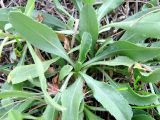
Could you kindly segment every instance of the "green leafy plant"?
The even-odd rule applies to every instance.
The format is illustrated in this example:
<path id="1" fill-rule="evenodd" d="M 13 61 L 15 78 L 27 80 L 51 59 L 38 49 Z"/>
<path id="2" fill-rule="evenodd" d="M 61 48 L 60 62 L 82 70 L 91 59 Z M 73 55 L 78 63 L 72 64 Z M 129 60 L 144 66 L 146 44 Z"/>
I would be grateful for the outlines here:
<path id="1" fill-rule="evenodd" d="M 1 85 L 0 100 L 1 98 L 0 113 L 0 118 L 6 120 L 20 120 L 24 119 L 43 120 L 55 120 L 59 119 L 66 120 L 102 120 L 107 118 L 101 114 L 109 114 L 117 120 L 152 120 L 160 118 L 159 88 L 155 85 L 159 82 L 160 72 L 159 68 L 154 65 L 159 63 L 160 57 L 158 42 L 160 27 L 159 17 L 160 11 L 153 0 L 151 2 L 153 8 L 147 8 L 129 17 L 123 21 L 110 23 L 106 25 L 101 24 L 102 19 L 125 1 L 123 0 L 103 0 L 99 5 L 93 0 L 72 0 L 79 13 L 79 23 L 77 26 L 77 20 L 65 10 L 58 0 L 53 1 L 58 11 L 68 17 L 68 22 L 75 23 L 75 28 L 72 25 L 66 24 L 59 19 L 47 13 L 44 13 L 34 9 L 35 0 L 28 0 L 26 7 L 4 8 L 0 9 L 0 36 L 3 40 L 0 45 L 0 55 L 4 47 L 11 44 L 18 44 L 25 47 L 20 55 L 19 60 L 16 65 L 4 66 L 0 66 L 0 71 L 7 75 L 7 80 Z M 123 29 L 125 30 L 124 34 L 116 41 L 109 36 L 102 40 L 101 34 L 110 31 L 111 27 Z M 149 47 L 150 43 L 146 42 L 147 37 L 156 39 L 158 40 Z M 70 37 L 69 43 L 71 47 L 65 48 L 65 41 Z M 31 58 L 31 62 L 27 62 L 27 58 Z M 37 17 L 42 17 L 42 20 L 38 20 Z M 49 56 L 47 60 L 46 61 L 44 56 Z M 4 29 L 7 25 L 10 29 Z M 114 78 L 118 78 L 116 81 Z"/>

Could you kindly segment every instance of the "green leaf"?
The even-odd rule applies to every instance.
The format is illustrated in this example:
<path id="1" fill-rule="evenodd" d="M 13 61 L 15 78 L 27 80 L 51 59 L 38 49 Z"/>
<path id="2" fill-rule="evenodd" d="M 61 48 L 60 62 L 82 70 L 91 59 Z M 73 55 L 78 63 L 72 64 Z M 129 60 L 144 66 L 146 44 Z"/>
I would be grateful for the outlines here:
<path id="1" fill-rule="evenodd" d="M 148 112 L 147 114 L 147 111 L 139 109 L 133 109 L 133 112 L 134 114 L 132 119 L 135 120 L 156 120 L 153 118 L 152 117 Z"/>
<path id="2" fill-rule="evenodd" d="M 11 7 L 9 8 L 0 8 L 0 29 L 4 29 L 6 23 L 7 24 L 9 20 L 9 15 L 10 11 L 21 11 L 17 8 L 19 7 Z"/>
<path id="3" fill-rule="evenodd" d="M 91 5 L 96 1 L 94 0 L 83 0 L 84 4 L 91 4 Z"/>
<path id="4" fill-rule="evenodd" d="M 93 5 L 85 5 L 82 9 L 80 13 L 80 22 L 79 29 L 81 37 L 82 37 L 83 33 L 86 32 L 90 33 L 90 34 L 92 37 L 92 50 L 94 50 L 95 45 L 98 38 L 98 23 L 95 11 L 93 7 L 91 6 Z"/>
<path id="5" fill-rule="evenodd" d="M 138 33 L 134 33 L 130 31 L 126 31 L 120 39 L 121 40 L 133 42 L 133 43 L 137 43 L 137 42 L 145 40 L 145 37 L 142 36 L 137 34 Z M 147 14 L 147 13 L 152 11 L 153 10 L 155 9 L 146 9 L 148 10 L 141 11 L 137 13 L 136 13 L 133 15 L 124 20 L 125 21 L 133 20 L 139 18 L 145 14 Z"/>
<path id="6" fill-rule="evenodd" d="M 47 25 L 48 26 L 53 28 L 54 29 L 59 29 L 60 28 L 64 30 L 67 28 L 67 25 L 62 21 L 55 16 L 52 15 L 45 12 L 34 10 L 33 13 L 33 18 L 35 19 L 39 17 L 42 17 L 43 18 L 42 23 Z"/>
<path id="7" fill-rule="evenodd" d="M 132 110 L 128 103 L 126 99 L 124 99 L 122 95 L 119 92 L 109 85 L 105 83 L 101 82 L 95 80 L 89 76 L 85 74 L 81 73 L 81 74 L 85 80 L 88 86 L 92 89 L 93 93 L 93 95 L 97 101 L 101 103 L 105 109 L 109 111 L 117 120 L 131 120 L 132 116 Z"/>
<path id="8" fill-rule="evenodd" d="M 141 41 L 145 40 L 145 37 L 141 36 L 136 33 L 131 32 L 129 31 L 130 32 L 126 31 L 120 39 L 122 41 L 128 41 L 134 43 L 139 43 Z"/>
<path id="9" fill-rule="evenodd" d="M 144 114 L 140 114 L 138 115 L 134 115 L 132 119 L 133 120 L 156 120 L 153 118 L 149 115 Z"/>
<path id="10" fill-rule="evenodd" d="M 5 26 L 6 22 L 2 21 L 0 21 L 0 29 L 3 30 Z"/>
<path id="11" fill-rule="evenodd" d="M 147 111 L 140 109 L 133 109 L 133 116 L 136 115 L 144 114 L 148 115 Z"/>
<path id="12" fill-rule="evenodd" d="M 103 17 L 116 8 L 124 2 L 124 0 L 103 0 L 103 3 L 100 8 L 99 8 L 97 13 L 98 17 L 98 21 L 100 21 Z"/>
<path id="13" fill-rule="evenodd" d="M 49 105 L 48 104 L 44 112 L 42 117 L 43 119 L 44 120 L 52 119 L 52 120 L 56 119 L 57 115 L 58 115 L 58 111 L 56 109 Z M 56 100 L 56 102 L 57 102 L 57 101 Z"/>
<path id="14" fill-rule="evenodd" d="M 77 73 L 81 70 L 82 66 L 82 63 L 78 61 L 76 62 L 74 68 L 76 73 L 77 71 Z"/>
<path id="15" fill-rule="evenodd" d="M 8 98 L 13 97 L 25 98 L 32 97 L 40 95 L 41 94 L 36 93 L 38 94 L 35 93 L 22 91 L 10 90 L 6 90 L 2 92 L 0 92 L 0 99 Z"/>
<path id="16" fill-rule="evenodd" d="M 154 104 L 156 105 L 152 105 L 142 106 L 132 106 L 132 108 L 137 109 L 151 109 L 157 107 L 159 107 L 160 105 L 160 104 Z"/>
<path id="17" fill-rule="evenodd" d="M 60 71 L 59 78 L 59 80 L 62 80 L 72 71 L 73 67 L 69 65 L 65 65 L 65 67 L 64 65 Z"/>
<path id="18" fill-rule="evenodd" d="M 154 12 L 156 10 L 157 12 L 158 8 L 154 7 L 156 8 L 149 8 L 136 13 L 134 15 L 130 16 L 123 21 L 137 20 L 136 19 L 140 18 L 146 14 Z"/>
<path id="19" fill-rule="evenodd" d="M 114 43 L 109 45 L 103 52 L 99 54 L 94 58 L 84 64 L 84 66 L 92 63 L 96 61 L 101 60 L 107 58 L 111 56 L 119 55 L 126 56 L 133 60 L 137 62 L 145 62 L 149 60 L 151 60 L 156 57 L 160 56 L 159 52 L 160 50 L 160 48 L 152 48 L 139 46 L 135 44 L 125 41 L 116 41 L 118 42 L 114 42 Z"/>
<path id="20" fill-rule="evenodd" d="M 85 102 L 84 102 L 84 91 L 83 91 L 83 86 L 82 86 L 82 92 L 83 92 L 83 100 L 81 101 L 81 103 L 80 103 L 80 107 L 79 107 L 79 120 L 83 120 L 84 119 L 84 106 L 85 106 Z M 85 85 L 83 84 L 83 85 Z M 81 78 L 82 79 L 82 78 Z M 82 81 L 83 81 L 83 80 Z"/>
<path id="21" fill-rule="evenodd" d="M 159 92 L 157 86 L 155 84 L 149 83 L 149 85 L 150 89 L 153 94 L 159 94 Z M 158 112 L 159 116 L 160 114 L 160 106 L 158 106 L 156 108 Z M 157 101 L 154 103 L 158 105 L 159 104 L 160 105 L 160 102 L 158 98 Z"/>
<path id="22" fill-rule="evenodd" d="M 154 70 L 153 72 L 145 74 L 146 75 L 142 76 L 141 81 L 146 82 L 156 83 L 156 82 L 160 81 L 160 69 L 156 69 L 158 70 Z M 142 75 L 143 75 L 143 74 L 142 73 Z"/>
<path id="23" fill-rule="evenodd" d="M 31 16 L 35 6 L 35 0 L 28 0 L 27 3 L 25 10 L 25 15 L 30 16 Z"/>
<path id="24" fill-rule="evenodd" d="M 79 61 L 83 63 L 86 59 L 86 56 L 90 49 L 92 44 L 92 37 L 89 33 L 85 32 L 84 32 L 82 36 L 82 38 L 80 47 L 79 60 Z"/>
<path id="25" fill-rule="evenodd" d="M 15 110 L 11 110 L 8 114 L 8 120 L 23 120 L 23 115 L 19 112 Z"/>
<path id="26" fill-rule="evenodd" d="M 125 90 L 120 91 L 120 92 L 123 96 L 128 102 L 130 104 L 142 106 L 145 105 L 150 105 L 155 103 L 158 99 L 158 97 L 154 94 L 145 95 L 141 95 L 135 92 L 128 84 L 123 84 L 125 85 L 120 85 L 120 87 L 126 87 L 129 89 Z"/>
<path id="27" fill-rule="evenodd" d="M 109 24 L 108 27 L 112 27 L 121 28 L 141 36 L 147 38 L 160 38 L 159 31 L 160 33 L 160 25 L 159 21 L 160 17 L 159 18 L 160 14 L 159 9 L 155 10 L 142 16 L 139 18 L 131 20 L 125 21 L 114 23 Z"/>
<path id="28" fill-rule="evenodd" d="M 73 84 L 62 93 L 61 100 L 62 104 L 66 109 L 67 107 L 67 110 L 62 112 L 62 120 L 79 120 L 79 115 L 80 105 L 83 99 L 83 80 L 80 78 L 78 78 Z"/>
<path id="29" fill-rule="evenodd" d="M 112 38 L 108 37 L 110 38 L 102 39 L 104 41 L 97 51 L 95 55 L 96 56 L 104 51 L 106 47 L 110 44 L 114 43 L 115 42 Z"/>
<path id="30" fill-rule="evenodd" d="M 65 59 L 71 64 L 73 64 L 71 60 L 68 56 L 61 44 L 55 32 L 48 27 L 40 23 L 39 23 L 28 17 L 19 12 L 11 12 L 9 18 L 10 21 L 13 26 L 16 30 L 18 32 L 30 43 L 34 45 L 36 47 L 45 51 L 56 55 L 61 57 Z"/>
<path id="31" fill-rule="evenodd" d="M 137 62 L 135 62 L 131 59 L 127 57 L 123 56 L 119 56 L 115 58 L 115 59 L 107 61 L 101 61 L 95 62 L 89 65 L 90 66 L 97 65 L 101 65 L 114 66 L 120 66 L 121 65 L 130 67 L 131 66 L 136 63 Z"/>
<path id="32" fill-rule="evenodd" d="M 17 8 L 19 7 L 11 7 L 9 8 L 1 8 L 0 11 L 0 21 L 8 22 L 9 20 L 9 13 L 12 11 L 21 11 Z"/>
<path id="33" fill-rule="evenodd" d="M 83 3 L 81 2 L 84 0 L 71 0 L 79 11 L 81 11 L 82 7 L 83 7 Z"/>
<path id="34" fill-rule="evenodd" d="M 59 11 L 61 13 L 63 13 L 69 17 L 73 19 L 75 19 L 67 12 L 69 11 L 66 11 L 59 1 L 60 0 L 51 0 L 54 4 L 58 12 Z"/>
<path id="35" fill-rule="evenodd" d="M 84 108 L 85 115 L 87 116 L 87 120 L 103 120 L 103 119 L 99 117 L 95 114 L 90 111 L 86 108 Z"/>
<path id="36" fill-rule="evenodd" d="M 21 105 L 17 106 L 16 110 L 20 112 L 22 112 L 26 110 L 31 107 L 32 103 L 36 100 L 34 100 L 31 98 L 28 99 L 20 104 Z M 35 97 L 35 99 L 36 99 L 36 98 Z"/>
<path id="37" fill-rule="evenodd" d="M 155 6 L 159 5 L 158 4 L 158 0 L 150 0 L 150 3 L 154 5 Z"/>
<path id="38" fill-rule="evenodd" d="M 44 19 L 43 19 L 42 23 L 46 24 L 51 27 L 55 28 L 56 27 L 64 29 L 62 30 L 66 29 L 67 25 L 59 19 L 56 17 L 52 15 L 51 15 L 43 12 L 38 14 L 41 14 Z"/>
<path id="39" fill-rule="evenodd" d="M 52 119 L 55 120 L 56 119 L 58 115 L 58 111 L 54 108 L 49 105 L 48 105 L 45 110 L 42 117 L 43 117 L 44 120 Z M 66 78 L 63 84 L 60 89 L 61 92 L 57 93 L 55 97 L 54 98 L 55 101 L 59 103 L 60 101 L 61 96 L 63 92 L 66 88 L 68 84 L 68 82 L 73 74 L 74 73 L 70 73 Z"/>
<path id="40" fill-rule="evenodd" d="M 44 97 L 47 103 L 51 105 L 52 107 L 57 109 L 58 110 L 62 111 L 66 109 L 65 108 L 57 103 L 54 99 L 52 99 L 47 90 L 47 84 L 46 79 L 44 75 L 44 71 L 45 73 L 43 65 L 41 61 L 36 54 L 33 49 L 31 45 L 31 43 L 30 45 L 27 41 L 27 45 L 32 56 L 36 66 L 36 70 L 38 74 L 41 86 L 42 92 L 43 90 Z"/>
<path id="41" fill-rule="evenodd" d="M 14 84 L 20 83 L 24 81 L 34 79 L 32 78 L 38 77 L 38 74 L 36 70 L 36 65 L 34 64 L 30 64 L 32 65 L 24 65 L 18 66 L 9 73 L 7 81 L 9 82 L 13 82 L 11 83 Z M 51 64 L 57 61 L 59 59 L 57 58 L 55 59 L 54 59 L 43 62 L 44 71 L 45 71 L 49 68 L 50 64 Z"/>
<path id="42" fill-rule="evenodd" d="M 144 15 L 154 11 L 154 10 L 157 10 L 156 6 L 155 8 L 146 9 L 136 13 L 134 15 L 130 16 L 123 21 L 123 22 L 127 22 L 127 21 L 135 20 L 138 19 Z M 110 30 L 110 26 L 109 25 L 105 25 L 101 27 L 99 32 L 101 33 L 101 32 L 104 32 Z M 133 33 L 133 32 L 129 32 L 130 33 L 130 36 L 127 37 L 133 37 L 133 36 L 135 37 L 135 36 L 138 36 L 136 33 Z M 143 38 L 141 34 L 139 37 L 141 37 Z M 128 32 L 128 31 L 127 32 Z M 135 35 L 136 34 L 136 35 Z M 129 38 L 128 38 L 129 39 Z"/>

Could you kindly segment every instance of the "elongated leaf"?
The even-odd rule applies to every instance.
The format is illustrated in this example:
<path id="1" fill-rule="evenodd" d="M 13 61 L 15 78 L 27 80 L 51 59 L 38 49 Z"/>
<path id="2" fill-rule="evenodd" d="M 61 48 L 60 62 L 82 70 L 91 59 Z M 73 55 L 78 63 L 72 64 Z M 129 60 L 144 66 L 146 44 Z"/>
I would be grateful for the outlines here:
<path id="1" fill-rule="evenodd" d="M 100 8 L 99 8 L 97 13 L 98 17 L 98 21 L 102 20 L 100 19 L 102 18 L 110 12 L 116 8 L 125 1 L 123 0 L 103 0 L 103 3 Z"/>
<path id="2" fill-rule="evenodd" d="M 99 117 L 90 111 L 86 108 L 85 107 L 84 111 L 88 119 L 86 120 L 103 120 L 103 119 Z"/>
<path id="3" fill-rule="evenodd" d="M 20 112 L 15 110 L 11 110 L 8 114 L 8 120 L 23 120 L 23 116 Z"/>
<path id="4" fill-rule="evenodd" d="M 79 11 L 81 11 L 82 7 L 83 7 L 83 3 L 81 2 L 84 0 L 71 0 Z"/>
<path id="5" fill-rule="evenodd" d="M 150 3 L 154 5 L 155 6 L 159 5 L 158 4 L 158 0 L 150 0 Z"/>
<path id="6" fill-rule="evenodd" d="M 19 8 L 18 7 L 15 7 L 11 8 L 0 8 L 0 29 L 4 29 L 6 23 L 7 24 L 9 20 L 9 15 L 10 11 L 21 11 L 17 9 Z"/>
<path id="7" fill-rule="evenodd" d="M 154 94 L 158 94 L 159 92 L 157 89 L 156 85 L 151 83 L 149 83 L 149 87 L 150 87 L 152 93 Z M 160 106 L 156 106 L 156 108 L 158 112 L 159 116 L 160 114 Z M 159 98 L 156 102 L 155 100 L 155 104 L 158 104 L 156 105 L 160 104 Z"/>
<path id="8" fill-rule="evenodd" d="M 127 57 L 123 56 L 119 56 L 115 58 L 115 59 L 107 61 L 101 61 L 90 64 L 89 66 L 96 65 L 101 65 L 114 66 L 120 66 L 121 65 L 130 67 L 131 66 L 136 63 L 137 62 L 135 62 L 131 59 Z"/>
<path id="9" fill-rule="evenodd" d="M 112 87 L 109 85 L 105 83 L 101 82 L 95 80 L 89 76 L 85 74 L 81 73 L 81 74 L 85 80 L 88 86 L 92 89 L 93 93 L 93 95 L 96 99 L 96 100 L 102 104 L 104 108 L 110 112 L 117 120 L 131 120 L 132 116 L 132 110 L 128 103 L 126 99 L 124 99 L 122 95 Z"/>
<path id="10" fill-rule="evenodd" d="M 63 13 L 72 19 L 75 19 L 67 12 L 69 11 L 66 11 L 59 1 L 60 0 L 52 0 L 52 1 L 54 4 L 57 10 L 61 13 Z"/>
<path id="11" fill-rule="evenodd" d="M 12 11 L 21 11 L 17 8 L 19 7 L 12 7 L 10 8 L 1 8 L 0 11 L 0 21 L 8 22 L 9 20 L 9 13 Z"/>
<path id="12" fill-rule="evenodd" d="M 104 51 L 108 45 L 114 43 L 114 40 L 111 38 L 106 38 L 105 41 L 101 46 L 100 48 L 99 46 L 99 48 L 95 55 L 96 56 Z"/>
<path id="13" fill-rule="evenodd" d="M 123 95 L 123 97 L 130 103 L 128 104 L 139 105 L 140 106 L 154 104 L 158 99 L 158 98 L 155 94 L 145 95 L 141 95 L 132 90 L 132 88 L 128 85 L 119 85 L 121 86 L 129 88 L 127 90 L 123 90 L 119 92 Z"/>
<path id="14" fill-rule="evenodd" d="M 42 17 L 44 17 L 43 21 L 42 22 L 42 23 L 46 24 L 51 27 L 55 28 L 56 27 L 66 29 L 67 25 L 56 17 L 52 15 L 46 13 L 42 13 Z"/>
<path id="15" fill-rule="evenodd" d="M 7 22 L 1 21 L 0 22 L 0 29 L 3 30 L 6 23 Z"/>
<path id="16" fill-rule="evenodd" d="M 28 0 L 27 3 L 25 10 L 25 14 L 28 16 L 31 16 L 35 6 L 35 0 Z"/>
<path id="17" fill-rule="evenodd" d="M 87 5 L 89 4 L 85 5 L 82 9 L 80 13 L 80 27 L 79 29 L 81 37 L 85 31 L 86 32 L 87 32 L 91 34 L 92 38 L 92 47 L 91 47 L 93 51 L 95 45 L 98 38 L 98 24 L 96 14 L 94 8 L 93 9 L 92 5 Z"/>
<path id="18" fill-rule="evenodd" d="M 54 99 L 52 99 L 47 90 L 47 86 L 46 79 L 44 75 L 44 71 L 45 73 L 43 65 L 41 61 L 36 54 L 33 49 L 30 43 L 27 42 L 27 45 L 29 49 L 34 61 L 36 66 L 36 70 L 38 74 L 41 86 L 42 92 L 43 90 L 44 97 L 47 103 L 50 104 L 50 105 L 58 110 L 62 111 L 66 109 L 65 108 L 57 103 Z"/>
<path id="19" fill-rule="evenodd" d="M 145 9 L 145 10 L 138 12 L 137 13 L 125 19 L 123 22 L 126 22 L 131 20 L 135 20 L 138 19 L 144 15 L 149 13 L 149 12 L 153 12 L 155 10 L 159 9 L 155 7 L 155 8 Z M 108 25 L 102 26 L 102 28 L 101 27 L 99 32 L 104 32 L 104 31 L 107 31 L 110 30 L 110 27 Z M 136 36 L 139 36 L 136 33 L 133 33 L 133 32 L 129 32 L 133 34 L 130 34 L 132 38 L 133 36 L 135 37 L 135 34 L 136 34 Z M 141 34 L 140 37 L 142 37 L 143 38 L 143 36 Z M 128 31 L 127 31 L 128 32 Z M 133 35 L 134 34 L 134 35 Z M 129 39 L 129 38 L 128 38 Z"/>
<path id="20" fill-rule="evenodd" d="M 132 120 L 156 120 L 153 118 L 149 115 L 144 114 L 141 114 L 133 116 Z"/>
<path id="21" fill-rule="evenodd" d="M 114 27 L 121 28 L 126 30 L 137 34 L 143 37 L 147 38 L 151 37 L 149 38 L 160 38 L 159 31 L 160 33 L 160 21 L 159 23 L 160 18 L 159 15 L 160 17 L 160 12 L 151 12 L 147 14 L 142 16 L 142 17 L 132 20 L 119 22 L 117 23 L 112 23 L 108 26 L 110 27 Z"/>
<path id="22" fill-rule="evenodd" d="M 134 15 L 130 16 L 123 21 L 128 21 L 135 20 L 145 15 L 146 14 L 154 12 L 155 10 L 159 10 L 158 9 L 157 7 L 153 8 L 149 8 L 136 13 Z"/>
<path id="23" fill-rule="evenodd" d="M 13 82 L 11 83 L 14 84 L 20 83 L 24 81 L 32 79 L 39 76 L 38 75 L 38 74 L 36 70 L 36 65 L 34 64 L 30 64 L 32 65 L 25 65 L 19 66 L 14 69 L 9 73 L 7 81 L 9 82 Z M 44 71 L 45 71 L 49 68 L 50 64 L 51 64 L 57 61 L 58 59 L 59 58 L 43 62 Z"/>
<path id="24" fill-rule="evenodd" d="M 86 59 L 86 56 L 90 49 L 92 44 L 92 37 L 89 33 L 85 32 L 84 32 L 82 36 L 82 38 L 80 48 L 79 61 L 83 63 Z"/>
<path id="25" fill-rule="evenodd" d="M 62 104 L 66 109 L 67 107 L 67 110 L 62 112 L 62 120 L 79 120 L 79 115 L 80 103 L 82 102 L 83 96 L 83 90 L 82 92 L 83 83 L 82 79 L 78 78 L 80 79 L 77 79 L 73 85 L 72 85 L 62 93 L 61 102 L 62 100 Z"/>
<path id="26" fill-rule="evenodd" d="M 45 12 L 38 11 L 34 10 L 33 13 L 33 18 L 35 18 L 36 19 L 41 17 L 42 19 L 43 17 L 42 22 L 42 23 L 48 25 L 48 26 L 53 28 L 55 29 L 59 28 L 58 29 L 60 28 L 63 29 L 63 30 L 67 28 L 67 25 L 62 21 L 55 16 L 52 15 Z"/>
<path id="27" fill-rule="evenodd" d="M 89 61 L 88 62 L 84 64 L 84 66 L 94 62 L 98 60 L 100 60 L 106 58 L 110 56 L 119 55 L 126 56 L 130 58 L 135 61 L 140 62 L 145 62 L 154 58 L 160 56 L 159 52 L 160 50 L 160 48 L 152 48 L 139 46 L 129 42 L 125 41 L 116 41 L 118 42 L 114 42 L 114 43 L 109 45 L 109 47 L 108 47 L 101 53 L 94 58 Z"/>
<path id="28" fill-rule="evenodd" d="M 6 98 L 15 97 L 26 98 L 36 96 L 36 95 L 40 95 L 41 94 L 31 93 L 32 92 L 19 91 L 11 90 L 13 91 L 9 90 L 11 91 L 6 91 L 0 92 L 0 97 L 1 99 Z"/>
<path id="29" fill-rule="evenodd" d="M 133 43 L 137 43 L 137 42 L 145 40 L 145 37 L 142 36 L 137 34 L 138 33 L 129 32 L 131 31 L 126 31 L 120 39 L 121 40 L 133 42 Z M 139 18 L 145 14 L 148 14 L 146 13 L 153 11 L 151 10 L 156 10 L 154 9 L 148 9 L 150 10 L 146 9 L 148 10 L 141 11 L 131 16 L 124 20 L 125 21 L 133 20 Z"/>
<path id="30" fill-rule="evenodd" d="M 137 34 L 138 33 L 134 33 L 129 31 L 130 32 L 126 31 L 120 39 L 120 40 L 125 41 L 134 42 L 132 43 L 137 43 L 141 41 L 145 40 L 145 37 L 142 36 Z"/>
<path id="31" fill-rule="evenodd" d="M 32 99 L 27 99 L 27 100 L 23 102 L 18 106 L 17 106 L 16 110 L 20 112 L 23 112 L 29 108 L 30 108 L 34 100 Z"/>
<path id="32" fill-rule="evenodd" d="M 11 23 L 18 33 L 19 32 L 25 39 L 36 47 L 45 51 L 56 55 L 61 57 L 65 59 L 70 63 L 73 64 L 72 62 L 65 51 L 60 42 L 55 32 L 53 31 L 48 27 L 40 23 L 39 23 L 28 17 L 19 12 L 11 12 L 9 18 L 11 19 L 9 19 Z"/>
<path id="33" fill-rule="evenodd" d="M 62 68 L 60 71 L 59 80 L 62 80 L 72 71 L 73 67 L 69 65 L 66 65 L 63 67 Z"/>
<path id="34" fill-rule="evenodd" d="M 52 120 L 57 119 L 58 113 L 58 111 L 54 108 L 49 105 L 48 105 L 44 112 L 42 118 L 45 120 L 52 119 L 54 119 Z M 63 92 L 66 88 L 68 84 L 68 82 L 73 74 L 74 73 L 70 73 L 65 80 L 65 81 L 60 89 L 61 92 L 60 92 L 57 94 L 56 95 L 54 98 L 54 99 L 58 104 L 60 102 L 61 96 Z"/>
<path id="35" fill-rule="evenodd" d="M 79 120 L 83 120 L 84 119 L 84 106 L 85 106 L 85 103 L 84 100 L 82 100 L 79 108 Z M 84 99 L 84 96 L 83 96 L 83 99 Z M 83 93 L 84 94 L 84 92 Z M 82 88 L 83 89 L 83 88 Z M 82 91 L 83 91 L 83 90 Z"/>
<path id="36" fill-rule="evenodd" d="M 58 112 L 57 111 L 53 111 L 55 110 L 52 106 L 48 105 L 47 106 L 44 112 L 42 117 L 43 119 L 44 120 L 52 119 L 56 119 L 54 116 L 56 112 L 56 117 Z"/>
<path id="37" fill-rule="evenodd" d="M 142 106 L 147 105 L 155 104 L 158 99 L 157 95 L 156 94 L 142 95 L 141 95 L 137 93 L 127 84 L 118 84 L 111 79 L 103 70 L 102 72 L 105 76 L 108 81 L 109 79 L 110 84 L 115 88 L 117 89 L 121 88 L 125 88 L 125 90 L 120 90 L 120 92 L 123 96 L 128 102 L 129 104 Z"/>
<path id="38" fill-rule="evenodd" d="M 160 69 L 156 69 L 158 70 L 154 70 L 153 72 L 146 74 L 144 75 L 146 76 L 142 76 L 141 80 L 144 82 L 148 82 L 155 83 L 159 81 L 160 81 Z"/>
<path id="39" fill-rule="evenodd" d="M 145 110 L 139 109 L 133 109 L 133 117 L 135 115 L 139 115 L 144 114 L 148 115 L 148 114 Z"/>

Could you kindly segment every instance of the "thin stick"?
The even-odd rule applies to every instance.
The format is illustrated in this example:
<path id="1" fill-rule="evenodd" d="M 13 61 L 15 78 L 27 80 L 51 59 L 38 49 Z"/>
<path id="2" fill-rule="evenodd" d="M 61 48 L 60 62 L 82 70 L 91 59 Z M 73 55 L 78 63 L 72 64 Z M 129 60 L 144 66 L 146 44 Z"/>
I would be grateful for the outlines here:
<path id="1" fill-rule="evenodd" d="M 75 21 L 74 32 L 71 43 L 71 48 L 73 48 L 75 41 L 75 37 L 78 29 L 79 21 L 77 18 Z"/>
<path id="2" fill-rule="evenodd" d="M 6 39 L 5 37 L 0 46 L 0 57 L 1 59 L 1 54 L 4 46 L 5 44 L 9 39 L 7 36 Z"/>
<path id="3" fill-rule="evenodd" d="M 2 8 L 6 8 L 5 7 L 3 0 L 0 0 L 0 4 Z"/>

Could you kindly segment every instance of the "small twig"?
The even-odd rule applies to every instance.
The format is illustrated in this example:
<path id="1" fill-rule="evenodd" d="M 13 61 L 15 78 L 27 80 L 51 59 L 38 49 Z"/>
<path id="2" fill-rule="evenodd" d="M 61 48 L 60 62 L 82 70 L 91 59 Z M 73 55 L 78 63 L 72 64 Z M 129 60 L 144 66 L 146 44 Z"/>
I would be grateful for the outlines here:
<path id="1" fill-rule="evenodd" d="M 128 17 L 130 9 L 129 2 L 130 1 L 126 1 L 126 19 Z"/>
<path id="2" fill-rule="evenodd" d="M 32 111 L 44 106 L 48 104 L 44 103 L 39 105 L 38 105 L 29 110 L 29 113 L 32 112 Z"/>
<path id="3" fill-rule="evenodd" d="M 4 46 L 6 46 L 17 42 L 15 39 L 11 41 L 5 43 Z M 25 40 L 19 39 L 19 42 L 25 42 Z"/>
<path id="4" fill-rule="evenodd" d="M 5 44 L 9 39 L 7 36 L 6 39 L 5 37 L 0 46 L 0 57 L 1 59 L 1 54 L 4 46 Z"/>
<path id="5" fill-rule="evenodd" d="M 136 3 L 136 2 L 140 3 L 144 3 L 145 4 L 149 2 L 147 2 L 138 0 L 134 1 L 136 0 L 127 0 L 124 2 L 129 2 Z"/>
<path id="6" fill-rule="evenodd" d="M 78 29 L 79 21 L 79 19 L 76 19 L 75 21 L 74 32 L 71 43 L 71 48 L 73 48 L 75 41 L 76 34 Z"/>
<path id="7" fill-rule="evenodd" d="M 3 0 L 0 0 L 0 4 L 2 8 L 6 8 L 5 7 Z"/>
<path id="8" fill-rule="evenodd" d="M 135 13 L 139 12 L 138 11 L 138 2 L 139 4 L 138 0 L 134 1 L 136 2 L 135 5 Z"/>

